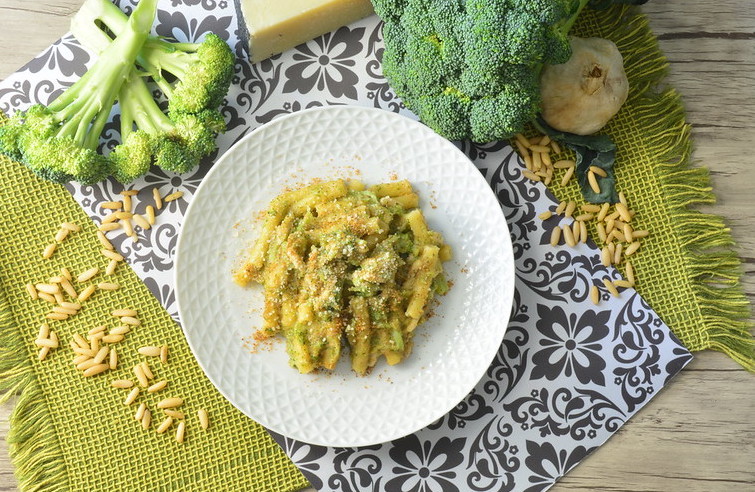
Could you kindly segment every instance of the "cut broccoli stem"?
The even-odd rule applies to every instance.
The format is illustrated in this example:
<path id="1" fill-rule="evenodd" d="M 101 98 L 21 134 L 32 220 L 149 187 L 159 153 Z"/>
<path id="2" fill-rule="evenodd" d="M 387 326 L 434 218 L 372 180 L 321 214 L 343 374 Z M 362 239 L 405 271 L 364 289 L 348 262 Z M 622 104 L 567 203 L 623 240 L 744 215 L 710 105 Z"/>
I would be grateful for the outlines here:
<path id="1" fill-rule="evenodd" d="M 92 67 L 76 82 L 47 107 L 53 113 L 52 118 L 57 123 L 62 123 L 54 136 L 61 137 L 71 136 L 81 148 L 95 149 L 120 89 L 133 67 L 134 62 L 145 41 L 153 23 L 156 10 L 157 0 L 141 0 L 128 21 L 132 28 L 124 30 L 102 51 L 102 55 Z"/>

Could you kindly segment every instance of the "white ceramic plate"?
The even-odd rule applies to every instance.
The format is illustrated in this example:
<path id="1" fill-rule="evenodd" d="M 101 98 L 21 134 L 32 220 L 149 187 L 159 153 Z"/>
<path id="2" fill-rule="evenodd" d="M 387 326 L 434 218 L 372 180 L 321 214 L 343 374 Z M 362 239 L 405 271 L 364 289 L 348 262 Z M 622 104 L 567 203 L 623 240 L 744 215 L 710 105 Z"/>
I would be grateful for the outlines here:
<path id="1" fill-rule="evenodd" d="M 297 112 L 277 119 L 253 131 L 222 156 L 202 182 L 188 210 L 179 241 L 175 272 L 179 312 L 190 347 L 210 380 L 242 412 L 272 430 L 292 438 L 314 444 L 345 447 L 374 444 L 402 437 L 434 422 L 461 401 L 481 378 L 502 342 L 512 303 L 514 284 L 514 266 L 509 232 L 498 202 L 483 177 L 462 152 L 421 124 L 391 112 L 359 107 L 337 106 Z M 351 372 L 347 354 L 332 374 L 302 375 L 288 365 L 284 341 L 253 352 L 245 341 L 261 323 L 262 289 L 239 287 L 232 282 L 231 272 L 240 261 L 242 251 L 252 244 L 262 221 L 254 219 L 283 188 L 309 183 L 314 178 L 356 177 L 369 184 L 407 178 L 418 191 L 430 227 L 441 232 L 454 251 L 454 260 L 444 265 L 453 286 L 427 322 L 419 326 L 412 355 L 405 361 L 391 368 L 382 359 L 369 376 L 359 377 Z"/>

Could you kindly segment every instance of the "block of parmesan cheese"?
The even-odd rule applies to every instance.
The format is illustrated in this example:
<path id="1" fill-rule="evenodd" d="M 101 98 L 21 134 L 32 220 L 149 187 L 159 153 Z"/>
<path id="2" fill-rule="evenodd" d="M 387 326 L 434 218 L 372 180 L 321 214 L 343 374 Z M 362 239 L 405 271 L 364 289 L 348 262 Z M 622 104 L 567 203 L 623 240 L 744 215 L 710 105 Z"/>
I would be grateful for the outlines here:
<path id="1" fill-rule="evenodd" d="M 247 40 L 247 51 L 252 62 L 257 62 L 279 53 L 372 14 L 373 10 L 370 0 L 235 0 L 242 40 Z"/>

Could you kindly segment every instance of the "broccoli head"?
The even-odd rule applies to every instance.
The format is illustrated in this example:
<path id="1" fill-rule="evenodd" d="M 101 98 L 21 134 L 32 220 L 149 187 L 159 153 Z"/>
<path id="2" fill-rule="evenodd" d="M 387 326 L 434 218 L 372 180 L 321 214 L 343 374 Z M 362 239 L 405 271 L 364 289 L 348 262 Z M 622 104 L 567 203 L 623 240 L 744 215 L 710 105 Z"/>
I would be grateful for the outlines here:
<path id="1" fill-rule="evenodd" d="M 589 0 L 373 0 L 375 10 L 384 21 L 383 34 L 385 45 L 383 60 L 383 73 L 406 106 L 440 134 L 450 139 L 470 138 L 478 143 L 510 137 L 536 116 L 540 105 L 538 75 L 544 63 L 556 64 L 566 62 L 571 55 L 567 34 L 576 17 Z"/>
<path id="2" fill-rule="evenodd" d="M 91 184 L 105 178 L 111 171 L 111 161 L 98 153 L 99 138 L 123 83 L 133 69 L 136 58 L 148 36 L 155 16 L 157 0 L 140 0 L 120 34 L 103 50 L 102 55 L 82 77 L 46 106 L 37 104 L 25 111 L 16 113 L 2 129 L 0 149 L 9 156 L 20 161 L 42 178 L 61 183 L 73 180 L 86 184 Z"/>

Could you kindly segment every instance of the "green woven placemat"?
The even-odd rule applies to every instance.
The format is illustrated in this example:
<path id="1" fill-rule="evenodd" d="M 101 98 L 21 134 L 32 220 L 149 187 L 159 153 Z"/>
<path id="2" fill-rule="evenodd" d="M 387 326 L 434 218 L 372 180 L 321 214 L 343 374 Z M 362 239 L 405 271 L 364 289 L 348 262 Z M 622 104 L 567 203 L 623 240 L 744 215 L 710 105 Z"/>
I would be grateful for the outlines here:
<path id="1" fill-rule="evenodd" d="M 73 319 L 48 322 L 61 339 L 61 346 L 40 363 L 33 342 L 51 304 L 31 300 L 25 289 L 25 283 L 45 282 L 66 266 L 75 276 L 94 265 L 104 270 L 108 262 L 101 254 L 95 225 L 64 187 L 36 179 L 25 167 L 0 156 L 0 365 L 0 391 L 6 390 L 4 397 L 21 392 L 13 413 L 8 441 L 19 484 L 23 490 L 109 490 L 113 491 L 190 490 L 278 491 L 299 490 L 308 483 L 262 427 L 242 414 L 222 397 L 200 370 L 179 327 L 125 262 L 111 278 L 100 275 L 85 284 L 108 280 L 122 285 L 119 291 L 97 291 Z M 86 379 L 72 366 L 73 353 L 69 345 L 73 333 L 84 334 L 97 325 L 116 326 L 116 320 L 108 313 L 117 308 L 136 308 L 142 321 L 116 348 L 119 355 L 118 369 Z M 135 379 L 130 368 L 147 358 L 157 378 L 169 380 L 167 388 L 158 393 L 139 397 L 133 406 L 122 403 L 129 390 L 110 388 L 111 379 Z M 175 424 L 165 435 L 154 432 L 162 418 L 155 402 L 168 396 L 183 396 L 187 423 L 185 443 L 175 441 Z M 42 259 L 42 252 L 65 220 L 80 224 L 82 231 L 70 234 L 49 260 Z M 168 364 L 137 354 L 138 346 L 169 344 L 170 352 Z M 153 413 L 152 429 L 144 432 L 133 417 L 139 402 L 146 402 Z M 208 431 L 201 430 L 195 413 L 201 407 L 209 412 L 211 423 Z"/>

